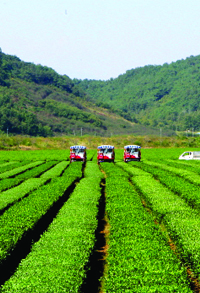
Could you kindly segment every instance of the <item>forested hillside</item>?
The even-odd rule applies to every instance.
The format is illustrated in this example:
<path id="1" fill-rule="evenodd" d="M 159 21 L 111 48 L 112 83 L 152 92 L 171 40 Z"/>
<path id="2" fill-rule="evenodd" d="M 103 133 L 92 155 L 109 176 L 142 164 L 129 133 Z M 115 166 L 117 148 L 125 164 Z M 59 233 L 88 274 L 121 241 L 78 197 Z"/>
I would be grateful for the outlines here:
<path id="1" fill-rule="evenodd" d="M 108 136 L 116 134 L 140 132 L 141 128 L 139 128 L 129 121 L 127 121 L 118 115 L 101 107 L 97 107 L 93 102 L 89 102 L 87 95 L 81 87 L 77 85 L 66 75 L 59 75 L 53 69 L 43 66 L 21 61 L 18 57 L 4 54 L 0 50 L 0 133 L 19 134 L 26 134 L 34 136 L 71 135 L 82 135 L 87 134 L 104 136 Z M 143 127 L 144 133 L 151 131 L 156 133 L 157 130 L 153 130 Z"/>
<path id="2" fill-rule="evenodd" d="M 0 49 L 0 133 L 19 134 L 27 134 L 33 136 L 81 135 L 88 134 L 92 135 L 109 136 L 121 134 L 132 134 L 141 135 L 152 134 L 159 135 L 162 128 L 162 135 L 172 135 L 179 131 L 200 131 L 200 56 L 193 57 L 160 66 L 151 65 L 130 70 L 116 78 L 105 81 L 99 80 L 86 80 L 71 79 L 66 75 L 60 75 L 48 67 L 21 61 L 18 57 L 5 54 Z"/>
<path id="3" fill-rule="evenodd" d="M 186 131 L 184 130 L 196 131 L 200 131 L 200 55 L 195 57 L 191 56 L 185 60 L 181 60 L 169 64 L 165 64 L 161 66 L 153 66 L 151 65 L 135 69 L 129 70 L 124 74 L 115 79 L 111 79 L 107 81 L 83 80 L 75 80 L 74 82 L 81 87 L 98 106 L 103 106 L 113 110 L 129 120 L 147 126 L 167 128 L 176 131 Z"/>

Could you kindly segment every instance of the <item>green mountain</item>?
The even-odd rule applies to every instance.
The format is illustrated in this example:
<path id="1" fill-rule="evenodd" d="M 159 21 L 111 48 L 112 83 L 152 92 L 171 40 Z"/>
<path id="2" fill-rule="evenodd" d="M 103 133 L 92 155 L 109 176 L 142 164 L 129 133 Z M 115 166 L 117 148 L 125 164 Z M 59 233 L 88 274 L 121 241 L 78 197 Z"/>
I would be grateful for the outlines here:
<path id="1" fill-rule="evenodd" d="M 18 57 L 4 54 L 0 50 L 0 133 L 26 134 L 34 136 L 71 135 L 82 135 L 86 134 L 106 136 L 110 135 L 137 132 L 137 124 L 133 132 L 133 129 L 135 124 L 114 113 L 96 105 L 88 99 L 87 94 L 66 75 L 61 76 L 52 69 L 47 67 L 21 61 Z M 147 128 L 143 127 L 145 132 L 149 132 Z"/>
<path id="2" fill-rule="evenodd" d="M 79 84 L 77 84 L 66 75 L 59 75 L 53 69 L 43 66 L 21 61 L 18 57 L 5 54 L 0 50 L 0 133 L 19 134 L 27 134 L 33 136 L 78 135 L 83 135 L 85 134 L 103 136 L 110 136 L 120 134 L 158 134 L 159 130 L 156 128 L 144 126 L 133 122 L 126 119 L 117 112 L 96 104 L 93 100 L 82 88 Z M 166 132 L 166 136 L 172 133 Z"/>
<path id="3" fill-rule="evenodd" d="M 60 75 L 48 67 L 21 61 L 18 57 L 5 54 L 0 49 L 0 133 L 25 134 L 33 136 L 74 135 L 85 135 L 83 134 L 106 136 L 121 134 L 134 134 L 139 135 L 154 134 L 159 135 L 162 128 L 162 135 L 173 135 L 177 131 L 200 131 L 200 56 L 192 56 L 186 59 L 160 66 L 147 66 L 130 70 L 116 78 L 105 81 L 95 80 L 86 80 L 71 79 L 66 75 Z"/>
<path id="4" fill-rule="evenodd" d="M 111 79 L 107 81 L 83 80 L 74 80 L 75 84 L 80 86 L 83 90 L 96 105 L 105 107 L 119 114 L 123 117 L 131 121 L 145 126 L 158 127 L 165 129 L 170 129 L 176 131 L 186 131 L 184 130 L 196 131 L 200 131 L 200 55 L 195 57 L 191 56 L 185 60 L 181 60 L 169 64 L 165 64 L 161 66 L 153 66 L 151 65 L 135 69 L 129 70 L 124 74 L 115 79 Z"/>

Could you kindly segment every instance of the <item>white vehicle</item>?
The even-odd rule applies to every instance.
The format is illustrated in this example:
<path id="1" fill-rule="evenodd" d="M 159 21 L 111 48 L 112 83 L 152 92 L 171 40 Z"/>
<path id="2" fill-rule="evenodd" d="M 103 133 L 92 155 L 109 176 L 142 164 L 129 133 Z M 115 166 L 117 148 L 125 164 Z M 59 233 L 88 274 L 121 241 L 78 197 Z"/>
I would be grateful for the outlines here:
<path id="1" fill-rule="evenodd" d="M 184 152 L 179 158 L 181 160 L 200 160 L 200 151 L 186 151 L 188 152 Z"/>

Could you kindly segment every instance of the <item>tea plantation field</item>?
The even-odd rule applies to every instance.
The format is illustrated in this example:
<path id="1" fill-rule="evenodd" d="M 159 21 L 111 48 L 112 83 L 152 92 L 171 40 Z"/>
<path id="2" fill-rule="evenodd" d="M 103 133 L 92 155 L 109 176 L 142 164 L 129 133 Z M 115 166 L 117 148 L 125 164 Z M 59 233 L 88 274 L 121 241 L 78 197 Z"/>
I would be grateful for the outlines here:
<path id="1" fill-rule="evenodd" d="M 69 164 L 69 150 L 21 151 L 0 151 L 0 292 L 38 292 L 107 293 L 124 293 L 200 292 L 200 161 L 179 161 L 178 157 L 185 149 L 173 148 L 169 149 L 142 149 L 142 161 L 125 163 L 123 159 L 123 150 L 116 149 L 115 163 L 103 163 L 97 165 L 96 150 L 87 150 L 87 163 L 75 162 Z"/>

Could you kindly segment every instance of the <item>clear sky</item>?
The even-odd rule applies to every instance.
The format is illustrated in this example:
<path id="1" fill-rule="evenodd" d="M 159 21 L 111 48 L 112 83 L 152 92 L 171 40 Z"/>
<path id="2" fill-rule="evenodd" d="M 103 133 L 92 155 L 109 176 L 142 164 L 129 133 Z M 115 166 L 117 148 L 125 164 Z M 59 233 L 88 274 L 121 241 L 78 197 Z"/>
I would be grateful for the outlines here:
<path id="1" fill-rule="evenodd" d="M 66 74 L 71 78 L 86 79 L 100 79 L 105 80 L 116 77 L 130 69 L 147 65 L 160 65 L 183 59 L 192 55 L 200 55 L 200 0 L 194 0 L 68 0 L 0 0 L 0 47 L 4 53 L 14 55 L 25 61 L 50 67 L 60 74 Z"/>

